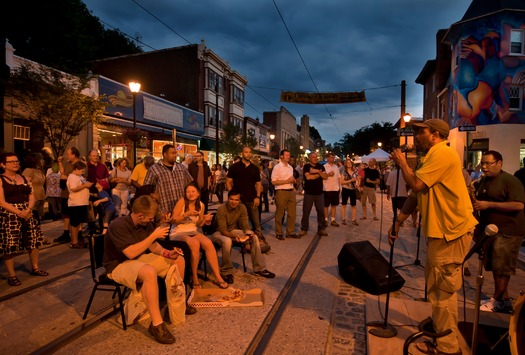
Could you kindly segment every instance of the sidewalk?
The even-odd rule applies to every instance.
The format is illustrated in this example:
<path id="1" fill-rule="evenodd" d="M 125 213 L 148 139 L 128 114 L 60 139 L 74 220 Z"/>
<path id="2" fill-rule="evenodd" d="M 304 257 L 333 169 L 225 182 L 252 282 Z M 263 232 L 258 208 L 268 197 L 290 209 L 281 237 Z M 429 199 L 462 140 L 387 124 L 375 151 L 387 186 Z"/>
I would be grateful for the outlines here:
<path id="1" fill-rule="evenodd" d="M 266 348 L 266 353 L 299 354 L 373 354 L 371 343 L 383 345 L 385 340 L 367 334 L 365 323 L 370 311 L 365 306 L 367 295 L 362 291 L 342 281 L 338 274 L 337 256 L 345 243 L 368 240 L 388 259 L 389 246 L 386 240 L 386 233 L 392 220 L 391 205 L 383 195 L 382 221 L 362 220 L 359 226 L 328 227 L 329 236 L 321 238 L 279 323 Z M 115 316 L 57 352 L 61 354 L 122 353 L 158 353 L 173 352 L 191 354 L 211 353 L 216 354 L 243 354 L 276 301 L 312 240 L 317 227 L 315 209 L 310 216 L 310 233 L 301 239 L 275 240 L 273 218 L 274 205 L 270 205 L 270 213 L 263 213 L 264 232 L 272 248 L 266 259 L 268 269 L 277 274 L 276 279 L 265 279 L 251 274 L 251 256 L 246 256 L 248 272 L 243 274 L 240 254 L 235 248 L 232 253 L 235 269 L 235 288 L 247 289 L 262 288 L 264 296 L 264 306 L 251 308 L 215 308 L 201 309 L 194 315 L 187 317 L 186 323 L 175 327 L 170 326 L 178 341 L 172 345 L 162 345 L 155 342 L 148 333 L 149 319 L 139 323 L 123 331 Z M 1 353 L 21 354 L 34 351 L 70 330 L 83 324 L 82 317 L 92 286 L 89 269 L 84 269 L 62 279 L 0 303 L 3 316 L 0 320 Z M 396 299 L 411 301 L 424 296 L 424 269 L 413 264 L 417 247 L 416 228 L 404 226 L 394 249 L 394 265 L 406 281 L 405 286 L 390 296 Z M 50 279 L 90 264 L 87 250 L 70 250 L 66 244 L 43 248 L 41 254 L 41 266 L 49 271 Z M 27 255 L 21 255 L 16 258 L 18 276 L 26 288 L 44 279 L 29 276 Z M 472 258 L 469 265 L 473 276 L 466 278 L 467 307 L 473 307 L 478 260 Z M 97 293 L 87 320 L 111 303 L 111 294 Z M 518 298 L 520 290 L 525 289 L 524 271 L 519 269 L 517 275 L 511 279 L 510 296 Z M 42 227 L 46 236 L 52 239 L 62 234 L 62 222 L 44 222 Z M 7 285 L 5 267 L 0 265 L 0 297 L 16 291 Z M 483 294 L 492 295 L 492 277 L 486 273 Z M 425 261 L 424 238 L 421 238 L 419 260 Z M 217 288 L 209 281 L 202 281 L 204 288 Z M 302 205 L 299 201 L 297 227 L 300 220 Z M 392 320 L 402 310 L 392 309 Z M 358 217 L 362 210 L 358 205 Z M 522 247 L 521 258 L 525 254 Z"/>

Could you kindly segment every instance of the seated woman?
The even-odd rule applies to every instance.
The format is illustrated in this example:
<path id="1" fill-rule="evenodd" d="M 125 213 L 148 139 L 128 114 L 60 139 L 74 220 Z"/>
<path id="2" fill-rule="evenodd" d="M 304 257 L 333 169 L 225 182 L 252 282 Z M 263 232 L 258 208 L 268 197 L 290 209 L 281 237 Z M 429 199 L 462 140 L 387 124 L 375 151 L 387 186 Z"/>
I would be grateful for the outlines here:
<path id="1" fill-rule="evenodd" d="M 217 253 L 211 240 L 198 231 L 198 227 L 202 227 L 206 223 L 210 223 L 212 218 L 211 214 L 204 215 L 204 205 L 200 200 L 200 194 L 198 188 L 194 183 L 189 183 L 185 189 L 185 197 L 177 201 L 172 213 L 170 222 L 176 224 L 171 230 L 170 235 L 170 239 L 183 241 L 187 243 L 191 251 L 191 268 L 193 288 L 201 288 L 199 281 L 197 271 L 200 253 L 199 252 L 201 247 L 204 251 L 211 269 L 216 279 L 215 284 L 223 289 L 228 288 L 228 284 L 224 280 L 221 275 L 219 270 Z"/>

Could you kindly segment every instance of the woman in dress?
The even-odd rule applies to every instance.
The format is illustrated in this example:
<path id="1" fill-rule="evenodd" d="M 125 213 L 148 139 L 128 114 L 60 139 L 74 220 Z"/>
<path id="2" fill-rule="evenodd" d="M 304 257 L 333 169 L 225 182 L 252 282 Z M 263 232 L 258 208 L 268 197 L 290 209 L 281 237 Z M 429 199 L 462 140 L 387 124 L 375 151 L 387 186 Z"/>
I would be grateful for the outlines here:
<path id="1" fill-rule="evenodd" d="M 349 159 L 345 160 L 344 170 L 341 175 L 342 195 L 342 206 L 341 210 L 342 214 L 342 224 L 346 226 L 346 207 L 349 197 L 350 199 L 352 224 L 358 226 L 357 217 L 357 211 L 356 204 L 357 200 L 356 193 L 356 189 L 359 187 L 360 177 L 357 169 L 354 169 L 354 163 Z"/>
<path id="2" fill-rule="evenodd" d="M 197 230 L 206 223 L 211 223 L 212 215 L 208 214 L 204 215 L 204 205 L 200 200 L 200 195 L 199 190 L 193 181 L 185 187 L 185 196 L 178 201 L 175 206 L 171 215 L 171 223 L 175 224 L 170 233 L 170 240 L 183 241 L 187 243 L 191 251 L 191 267 L 193 288 L 201 288 L 199 281 L 197 272 L 200 252 L 200 247 L 205 251 L 206 258 L 215 277 L 215 284 L 223 289 L 228 288 L 228 284 L 222 277 L 219 269 L 217 253 L 213 244 L 210 239 Z"/>
<path id="3" fill-rule="evenodd" d="M 112 190 L 113 202 L 115 206 L 117 216 L 125 216 L 129 214 L 128 205 L 129 192 L 129 188 L 131 184 L 131 170 L 128 169 L 129 163 L 128 158 L 120 158 L 117 162 L 114 169 L 111 171 L 109 179 L 111 183 L 115 183 L 116 185 Z"/>
<path id="4" fill-rule="evenodd" d="M 14 257 L 27 249 L 28 251 L 32 269 L 31 275 L 38 276 L 48 276 L 48 273 L 39 267 L 38 262 L 38 247 L 43 244 L 43 236 L 39 225 L 33 216 L 32 209 L 35 202 L 32 188 L 25 177 L 17 173 L 20 168 L 20 163 L 17 156 L 13 153 L 4 153 L 0 158 L 0 164 L 5 171 L 0 177 L 0 254 L 3 255 L 3 259 L 8 273 L 8 284 L 12 286 L 17 286 L 21 285 L 20 280 L 16 277 L 14 265 Z"/>

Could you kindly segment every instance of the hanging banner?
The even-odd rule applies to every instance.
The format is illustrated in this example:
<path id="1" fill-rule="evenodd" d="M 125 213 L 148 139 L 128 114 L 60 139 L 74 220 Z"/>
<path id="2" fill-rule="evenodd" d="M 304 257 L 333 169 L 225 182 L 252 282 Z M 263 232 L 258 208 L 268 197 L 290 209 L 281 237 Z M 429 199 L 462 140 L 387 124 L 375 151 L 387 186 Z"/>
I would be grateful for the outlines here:
<path id="1" fill-rule="evenodd" d="M 282 91 L 281 94 L 280 101 L 283 102 L 295 103 L 310 104 L 338 104 L 345 103 L 366 102 L 365 91 L 357 92 L 345 92 L 323 93 L 316 93 L 296 92 Z"/>

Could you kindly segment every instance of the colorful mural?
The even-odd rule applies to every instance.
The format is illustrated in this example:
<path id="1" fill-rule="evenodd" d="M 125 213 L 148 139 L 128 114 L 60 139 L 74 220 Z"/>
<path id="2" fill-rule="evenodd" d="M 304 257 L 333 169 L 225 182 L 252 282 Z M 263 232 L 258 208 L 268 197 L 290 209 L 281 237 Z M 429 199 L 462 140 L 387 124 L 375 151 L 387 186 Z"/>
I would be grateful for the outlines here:
<path id="1" fill-rule="evenodd" d="M 153 125 L 169 129 L 175 128 L 183 132 L 190 133 L 202 136 L 204 133 L 204 114 L 194 111 L 144 92 L 138 92 L 136 100 L 136 121 Z M 103 77 L 99 77 L 99 91 L 100 95 L 104 95 L 107 103 L 106 110 L 106 114 L 110 116 L 127 118 L 132 120 L 133 116 L 133 98 L 128 86 Z"/>
<path id="2" fill-rule="evenodd" d="M 451 82 L 450 103 L 452 101 L 451 126 L 455 127 L 467 124 L 480 125 L 486 125 L 502 123 L 525 123 L 525 110 L 510 110 L 510 85 L 518 85 L 525 86 L 525 57 L 508 55 L 510 43 L 510 29 L 525 28 L 525 18 L 514 16 L 510 18 L 497 16 L 493 18 L 477 21 L 473 24 L 467 24 L 462 27 L 462 35 L 459 41 L 460 48 L 459 59 L 459 65 L 454 68 L 451 75 Z M 524 107 L 523 96 L 519 99 Z"/>

